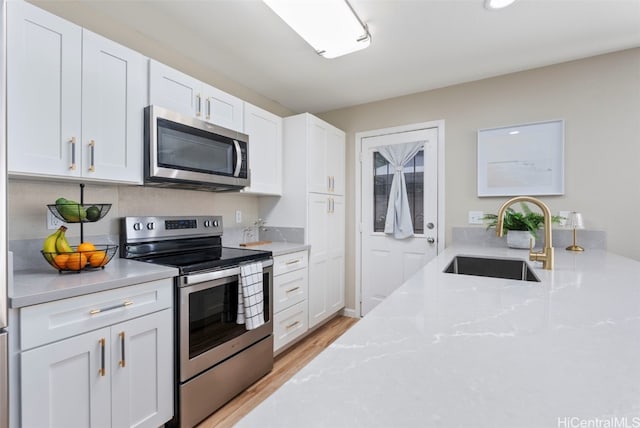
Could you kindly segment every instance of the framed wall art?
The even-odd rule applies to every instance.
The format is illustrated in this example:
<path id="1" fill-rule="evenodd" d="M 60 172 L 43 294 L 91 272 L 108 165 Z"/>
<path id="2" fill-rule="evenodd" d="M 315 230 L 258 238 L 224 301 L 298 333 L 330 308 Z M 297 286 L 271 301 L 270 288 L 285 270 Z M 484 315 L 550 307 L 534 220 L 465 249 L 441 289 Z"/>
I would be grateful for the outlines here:
<path id="1" fill-rule="evenodd" d="M 564 120 L 553 120 L 544 122 L 533 123 L 477 130 L 477 191 L 479 197 L 533 195 L 564 195 Z"/>

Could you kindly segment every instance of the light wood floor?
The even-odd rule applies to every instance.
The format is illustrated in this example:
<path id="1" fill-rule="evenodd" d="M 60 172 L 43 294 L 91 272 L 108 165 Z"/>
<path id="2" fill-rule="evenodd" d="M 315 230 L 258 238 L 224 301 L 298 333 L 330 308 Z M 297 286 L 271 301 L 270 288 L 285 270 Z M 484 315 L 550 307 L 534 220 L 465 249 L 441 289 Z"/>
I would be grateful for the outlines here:
<path id="1" fill-rule="evenodd" d="M 356 323 L 358 319 L 341 316 L 334 318 L 302 340 L 275 358 L 273 370 L 268 374 L 228 403 L 200 424 L 197 428 L 218 428 L 231 427 L 282 385 L 330 344 Z"/>

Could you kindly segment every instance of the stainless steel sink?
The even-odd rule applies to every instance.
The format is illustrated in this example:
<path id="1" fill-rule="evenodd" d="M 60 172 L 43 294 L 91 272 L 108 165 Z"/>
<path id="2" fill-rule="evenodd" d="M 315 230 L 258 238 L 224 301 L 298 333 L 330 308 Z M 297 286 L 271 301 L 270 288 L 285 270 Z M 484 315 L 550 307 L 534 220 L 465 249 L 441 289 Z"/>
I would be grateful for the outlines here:
<path id="1" fill-rule="evenodd" d="M 523 260 L 515 259 L 507 259 L 471 256 L 455 256 L 444 271 L 446 273 L 489 277 L 527 281 L 540 282 L 538 278 L 527 263 Z"/>

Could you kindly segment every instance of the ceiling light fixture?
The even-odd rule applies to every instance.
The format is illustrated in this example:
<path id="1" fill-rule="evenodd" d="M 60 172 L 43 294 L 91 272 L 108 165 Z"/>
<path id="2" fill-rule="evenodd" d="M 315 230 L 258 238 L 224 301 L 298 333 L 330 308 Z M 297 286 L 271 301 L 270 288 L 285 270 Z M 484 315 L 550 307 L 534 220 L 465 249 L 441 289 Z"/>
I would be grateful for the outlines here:
<path id="1" fill-rule="evenodd" d="M 516 0 L 485 0 L 485 8 L 492 10 L 501 9 L 506 7 L 512 4 Z"/>
<path id="2" fill-rule="evenodd" d="M 370 45 L 371 36 L 366 25 L 359 18 L 347 0 L 310 0 L 304 1 L 296 0 L 263 0 L 269 7 L 322 56 L 326 58 L 334 58 L 366 48 Z"/>

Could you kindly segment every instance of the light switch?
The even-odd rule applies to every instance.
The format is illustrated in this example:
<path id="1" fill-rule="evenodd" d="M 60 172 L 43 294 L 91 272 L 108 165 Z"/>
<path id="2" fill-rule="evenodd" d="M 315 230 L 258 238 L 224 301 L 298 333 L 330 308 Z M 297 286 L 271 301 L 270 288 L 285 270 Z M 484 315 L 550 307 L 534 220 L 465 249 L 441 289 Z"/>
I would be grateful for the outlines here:
<path id="1" fill-rule="evenodd" d="M 481 211 L 469 211 L 468 216 L 468 223 L 471 224 L 477 224 L 481 225 L 484 224 L 483 218 L 485 214 Z"/>

